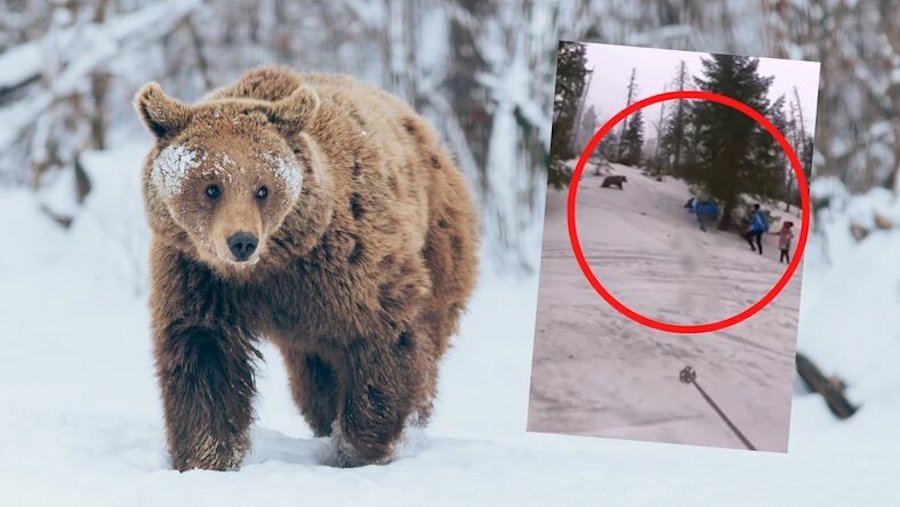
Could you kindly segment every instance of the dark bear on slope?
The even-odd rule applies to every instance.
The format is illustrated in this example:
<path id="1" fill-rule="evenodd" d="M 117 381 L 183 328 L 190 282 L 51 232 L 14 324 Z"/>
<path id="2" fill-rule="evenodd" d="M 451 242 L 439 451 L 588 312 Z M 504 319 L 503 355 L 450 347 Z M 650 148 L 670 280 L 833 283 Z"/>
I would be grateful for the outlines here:
<path id="1" fill-rule="evenodd" d="M 609 188 L 615 186 L 622 190 L 623 190 L 623 183 L 627 182 L 627 178 L 622 175 L 613 175 L 611 176 L 607 176 L 603 181 L 601 185 L 602 188 Z"/>

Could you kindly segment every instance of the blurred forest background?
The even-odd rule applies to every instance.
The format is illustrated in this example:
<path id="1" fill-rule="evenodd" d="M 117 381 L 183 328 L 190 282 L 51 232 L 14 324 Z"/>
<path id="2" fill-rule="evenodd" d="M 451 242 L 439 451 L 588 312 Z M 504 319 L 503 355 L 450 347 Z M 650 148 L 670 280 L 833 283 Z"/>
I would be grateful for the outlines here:
<path id="1" fill-rule="evenodd" d="M 339 0 L 327 2 L 275 0 L 166 0 L 0 0 L 0 186 L 30 186 L 39 196 L 45 187 L 64 185 L 77 205 L 54 210 L 52 202 L 45 203 L 48 214 L 63 226 L 78 218 L 78 207 L 95 185 L 82 163 L 84 153 L 147 137 L 131 112 L 131 98 L 139 86 L 149 80 L 158 80 L 169 94 L 190 101 L 257 64 L 285 63 L 298 69 L 349 73 L 407 99 L 437 126 L 475 187 L 483 212 L 484 241 L 499 266 L 518 273 L 537 269 L 553 105 L 558 39 L 591 41 L 822 61 L 813 173 L 838 177 L 852 193 L 880 186 L 897 191 L 900 142 L 900 2 L 889 0 L 815 2 L 802 0 L 705 1 L 653 0 L 642 2 L 543 0 Z"/>

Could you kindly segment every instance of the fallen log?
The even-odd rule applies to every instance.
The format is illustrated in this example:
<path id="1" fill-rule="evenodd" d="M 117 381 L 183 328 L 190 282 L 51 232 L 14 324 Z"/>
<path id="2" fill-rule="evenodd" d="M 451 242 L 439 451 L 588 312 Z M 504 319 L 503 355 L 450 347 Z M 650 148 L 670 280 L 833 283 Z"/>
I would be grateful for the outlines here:
<path id="1" fill-rule="evenodd" d="M 840 419 L 848 419 L 859 409 L 847 399 L 844 392 L 846 386 L 842 380 L 834 376 L 830 377 L 825 376 L 816 364 L 810 359 L 798 351 L 796 357 L 796 370 L 805 385 L 813 392 L 820 394 L 825 400 L 830 411 Z"/>

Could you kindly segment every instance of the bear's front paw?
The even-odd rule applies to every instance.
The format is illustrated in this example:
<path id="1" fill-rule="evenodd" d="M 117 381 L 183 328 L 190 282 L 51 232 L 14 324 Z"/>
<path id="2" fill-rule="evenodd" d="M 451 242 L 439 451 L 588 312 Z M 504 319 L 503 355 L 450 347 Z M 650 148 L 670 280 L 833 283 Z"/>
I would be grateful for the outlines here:
<path id="1" fill-rule="evenodd" d="M 342 468 L 355 468 L 373 464 L 380 465 L 386 464 L 391 461 L 393 447 L 392 442 L 387 444 L 377 443 L 367 445 L 360 443 L 354 444 L 346 433 L 342 430 L 339 422 L 335 422 L 332 429 L 332 443 L 335 451 L 334 466 Z"/>
<path id="2" fill-rule="evenodd" d="M 182 450 L 176 449 L 171 450 L 173 468 L 181 472 L 193 469 L 198 469 L 220 471 L 232 471 L 238 469 L 247 451 L 247 445 L 243 444 L 218 440 L 212 436 L 206 436 L 190 447 Z"/>

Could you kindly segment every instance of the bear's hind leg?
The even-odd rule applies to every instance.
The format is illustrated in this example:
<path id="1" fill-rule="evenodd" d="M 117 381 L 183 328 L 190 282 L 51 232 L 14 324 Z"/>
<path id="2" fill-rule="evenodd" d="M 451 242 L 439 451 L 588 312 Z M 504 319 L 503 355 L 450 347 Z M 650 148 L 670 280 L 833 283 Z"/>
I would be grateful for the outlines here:
<path id="1" fill-rule="evenodd" d="M 252 419 L 252 403 L 255 387 L 252 357 L 259 355 L 248 339 L 238 333 L 232 334 L 203 327 L 184 327 L 173 325 L 157 333 L 156 350 L 158 375 L 162 394 L 168 437 L 168 444 L 173 466 L 180 471 L 196 468 L 218 470 L 237 469 L 249 448 L 249 429 Z"/>
<path id="2" fill-rule="evenodd" d="M 291 392 L 294 400 L 316 437 L 331 436 L 333 423 L 337 415 L 338 395 L 338 383 L 335 371 L 328 360 L 315 352 L 285 347 L 282 351 L 289 377 Z"/>

